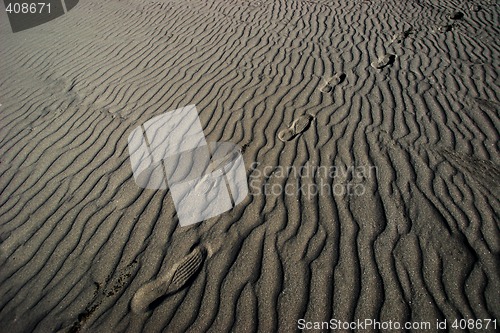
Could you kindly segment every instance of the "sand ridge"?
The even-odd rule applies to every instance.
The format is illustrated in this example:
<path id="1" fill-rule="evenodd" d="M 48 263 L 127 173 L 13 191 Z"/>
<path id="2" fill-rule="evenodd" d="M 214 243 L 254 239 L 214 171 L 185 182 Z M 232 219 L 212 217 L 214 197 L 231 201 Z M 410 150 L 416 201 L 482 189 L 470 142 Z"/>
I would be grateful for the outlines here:
<path id="1" fill-rule="evenodd" d="M 499 237 L 499 117 L 498 59 L 499 11 L 495 1 L 284 1 L 205 0 L 173 1 L 82 1 L 64 17 L 13 35 L 2 12 L 0 32 L 0 182 L 0 332 L 208 332 L 296 332 L 299 318 L 313 321 L 371 319 L 400 321 L 430 321 L 475 318 L 500 320 Z M 241 146 L 250 179 L 260 173 L 258 190 L 230 212 L 191 227 L 180 229 L 169 191 L 142 190 L 134 183 L 127 150 L 127 137 L 131 130 L 158 114 L 195 103 L 208 141 L 227 141 Z M 364 188 L 363 195 L 264 192 L 270 185 L 313 184 L 322 178 L 281 178 L 276 171 L 283 167 L 307 165 L 346 168 L 376 166 L 377 173 L 326 180 L 344 190 L 350 183 Z M 172 272 L 192 253 L 197 243 L 208 252 L 197 257 L 178 290 L 164 297 L 154 293 L 133 313 L 130 303 L 140 289 Z"/>

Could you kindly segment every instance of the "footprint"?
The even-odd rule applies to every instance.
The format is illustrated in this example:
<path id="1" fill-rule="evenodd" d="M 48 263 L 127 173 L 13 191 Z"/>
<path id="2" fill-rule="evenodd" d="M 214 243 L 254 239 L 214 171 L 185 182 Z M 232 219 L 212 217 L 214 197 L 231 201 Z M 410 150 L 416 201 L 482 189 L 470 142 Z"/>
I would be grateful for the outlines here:
<path id="1" fill-rule="evenodd" d="M 381 56 L 375 61 L 371 63 L 371 66 L 377 69 L 381 69 L 393 63 L 396 57 L 396 55 L 392 54 L 386 54 L 382 56 Z"/>
<path id="2" fill-rule="evenodd" d="M 474 12 L 477 12 L 481 10 L 482 8 L 481 6 L 476 4 L 471 4 L 473 5 L 470 5 L 469 9 Z"/>
<path id="3" fill-rule="evenodd" d="M 203 246 L 198 246 L 189 254 L 185 258 L 173 265 L 171 269 L 162 276 L 157 279 L 147 283 L 138 289 L 131 301 L 131 308 L 134 313 L 143 313 L 148 311 L 153 303 L 161 297 L 169 295 L 176 292 L 186 285 L 189 280 L 198 273 L 206 257 L 206 250 Z"/>
<path id="4" fill-rule="evenodd" d="M 294 120 L 291 126 L 279 132 L 278 137 L 282 142 L 290 141 L 300 134 L 307 130 L 310 126 L 314 118 L 315 117 L 309 114 L 306 114 Z"/>
<path id="5" fill-rule="evenodd" d="M 391 42 L 392 43 L 396 43 L 401 44 L 410 34 L 412 32 L 411 29 L 410 29 L 397 33 L 392 37 Z"/>
<path id="6" fill-rule="evenodd" d="M 324 93 L 328 93 L 332 92 L 335 86 L 341 83 L 345 80 L 347 74 L 343 73 L 338 73 L 331 77 L 325 79 L 322 85 L 319 89 L 320 91 Z"/>
<path id="7" fill-rule="evenodd" d="M 449 15 L 449 18 L 453 20 L 459 20 L 463 18 L 464 16 L 465 15 L 461 12 L 459 11 L 455 11 Z"/>
<path id="8" fill-rule="evenodd" d="M 287 128 L 279 132 L 278 137 L 281 141 L 285 142 L 287 141 L 291 141 L 296 135 L 295 131 L 291 128 Z"/>
<path id="9" fill-rule="evenodd" d="M 446 24 L 444 25 L 440 25 L 435 28 L 435 31 L 442 33 L 448 32 L 453 30 L 453 25 L 451 24 Z"/>

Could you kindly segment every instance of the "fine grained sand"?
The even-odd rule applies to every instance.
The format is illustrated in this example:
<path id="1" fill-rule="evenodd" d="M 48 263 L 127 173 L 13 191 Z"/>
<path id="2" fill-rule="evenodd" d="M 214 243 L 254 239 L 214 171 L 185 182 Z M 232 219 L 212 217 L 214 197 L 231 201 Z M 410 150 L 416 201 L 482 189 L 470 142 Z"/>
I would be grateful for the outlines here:
<path id="1" fill-rule="evenodd" d="M 499 234 L 500 191 L 499 118 L 499 7 L 495 1 L 381 1 L 270 1 L 179 1 L 82 1 L 66 15 L 39 27 L 13 34 L 2 10 L 0 28 L 0 332 L 251 332 L 296 331 L 298 318 L 312 321 L 372 319 L 399 322 L 448 320 L 448 328 L 455 319 L 500 319 Z M 249 178 L 260 177 L 250 196 L 233 210 L 199 224 L 181 229 L 169 191 L 140 189 L 134 182 L 127 150 L 127 136 L 136 127 L 155 116 L 191 104 L 196 104 L 207 141 L 227 141 L 241 146 Z M 352 185 L 360 191 L 350 196 L 326 191 L 318 195 L 302 192 L 263 194 L 264 189 L 297 182 L 308 186 L 326 179 L 279 175 L 281 169 L 306 165 L 371 170 L 361 175 L 350 172 L 326 181 L 340 190 Z M 176 290 L 156 299 L 155 283 L 164 291 Z M 135 296 L 138 311 L 130 310 Z M 166 285 L 176 275 L 173 288 Z"/>

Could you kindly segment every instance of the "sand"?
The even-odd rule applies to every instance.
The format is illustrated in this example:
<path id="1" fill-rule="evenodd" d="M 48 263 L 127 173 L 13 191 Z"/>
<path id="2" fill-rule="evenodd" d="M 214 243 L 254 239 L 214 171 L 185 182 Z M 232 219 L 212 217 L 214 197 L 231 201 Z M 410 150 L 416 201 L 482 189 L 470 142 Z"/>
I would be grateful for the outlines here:
<path id="1" fill-rule="evenodd" d="M 455 319 L 496 320 L 500 326 L 500 248 L 499 59 L 500 13 L 497 1 L 476 0 L 348 1 L 277 0 L 107 1 L 90 0 L 81 2 L 64 16 L 32 29 L 12 34 L 4 10 L 0 17 L 0 332 L 295 332 L 300 324 L 334 320 L 350 321 L 371 319 L 383 322 L 431 322 L 433 327 L 420 331 L 437 332 L 436 321 L 447 321 L 449 332 Z M 170 190 L 141 189 L 134 183 L 126 139 L 133 129 L 157 115 L 195 103 L 207 141 L 225 141 L 240 145 L 251 185 L 249 197 L 229 212 L 188 227 L 180 227 Z M 282 172 L 318 166 L 337 172 L 331 177 Z M 287 193 L 278 190 L 288 184 L 298 185 Z M 373 327 L 353 331 L 374 333 Z M 494 332 L 491 325 L 479 332 Z"/>

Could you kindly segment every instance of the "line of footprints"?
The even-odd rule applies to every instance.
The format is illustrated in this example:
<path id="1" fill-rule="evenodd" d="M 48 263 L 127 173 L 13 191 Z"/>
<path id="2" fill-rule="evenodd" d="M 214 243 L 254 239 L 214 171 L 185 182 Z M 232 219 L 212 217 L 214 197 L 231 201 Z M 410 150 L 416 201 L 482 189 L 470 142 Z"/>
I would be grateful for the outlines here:
<path id="1" fill-rule="evenodd" d="M 286 128 L 281 130 L 278 134 L 278 139 L 284 142 L 291 141 L 310 128 L 315 116 L 309 114 L 305 114 L 293 120 L 291 124 Z M 324 78 L 322 83 L 319 87 L 319 91 L 323 93 L 332 93 L 335 87 L 339 85 L 346 80 L 346 73 L 338 73 L 333 76 Z M 369 65 L 375 69 L 380 70 L 393 64 L 396 59 L 396 54 L 388 53 L 380 56 Z M 401 44 L 413 31 L 411 28 L 397 33 L 392 37 L 390 44 L 396 43 Z M 451 21 L 457 21 L 463 19 L 464 15 L 462 12 L 456 11 L 447 16 Z M 447 24 L 436 27 L 438 32 L 447 32 L 452 30 L 454 24 Z M 469 10 L 476 12 L 481 9 L 478 5 L 472 5 Z"/>

